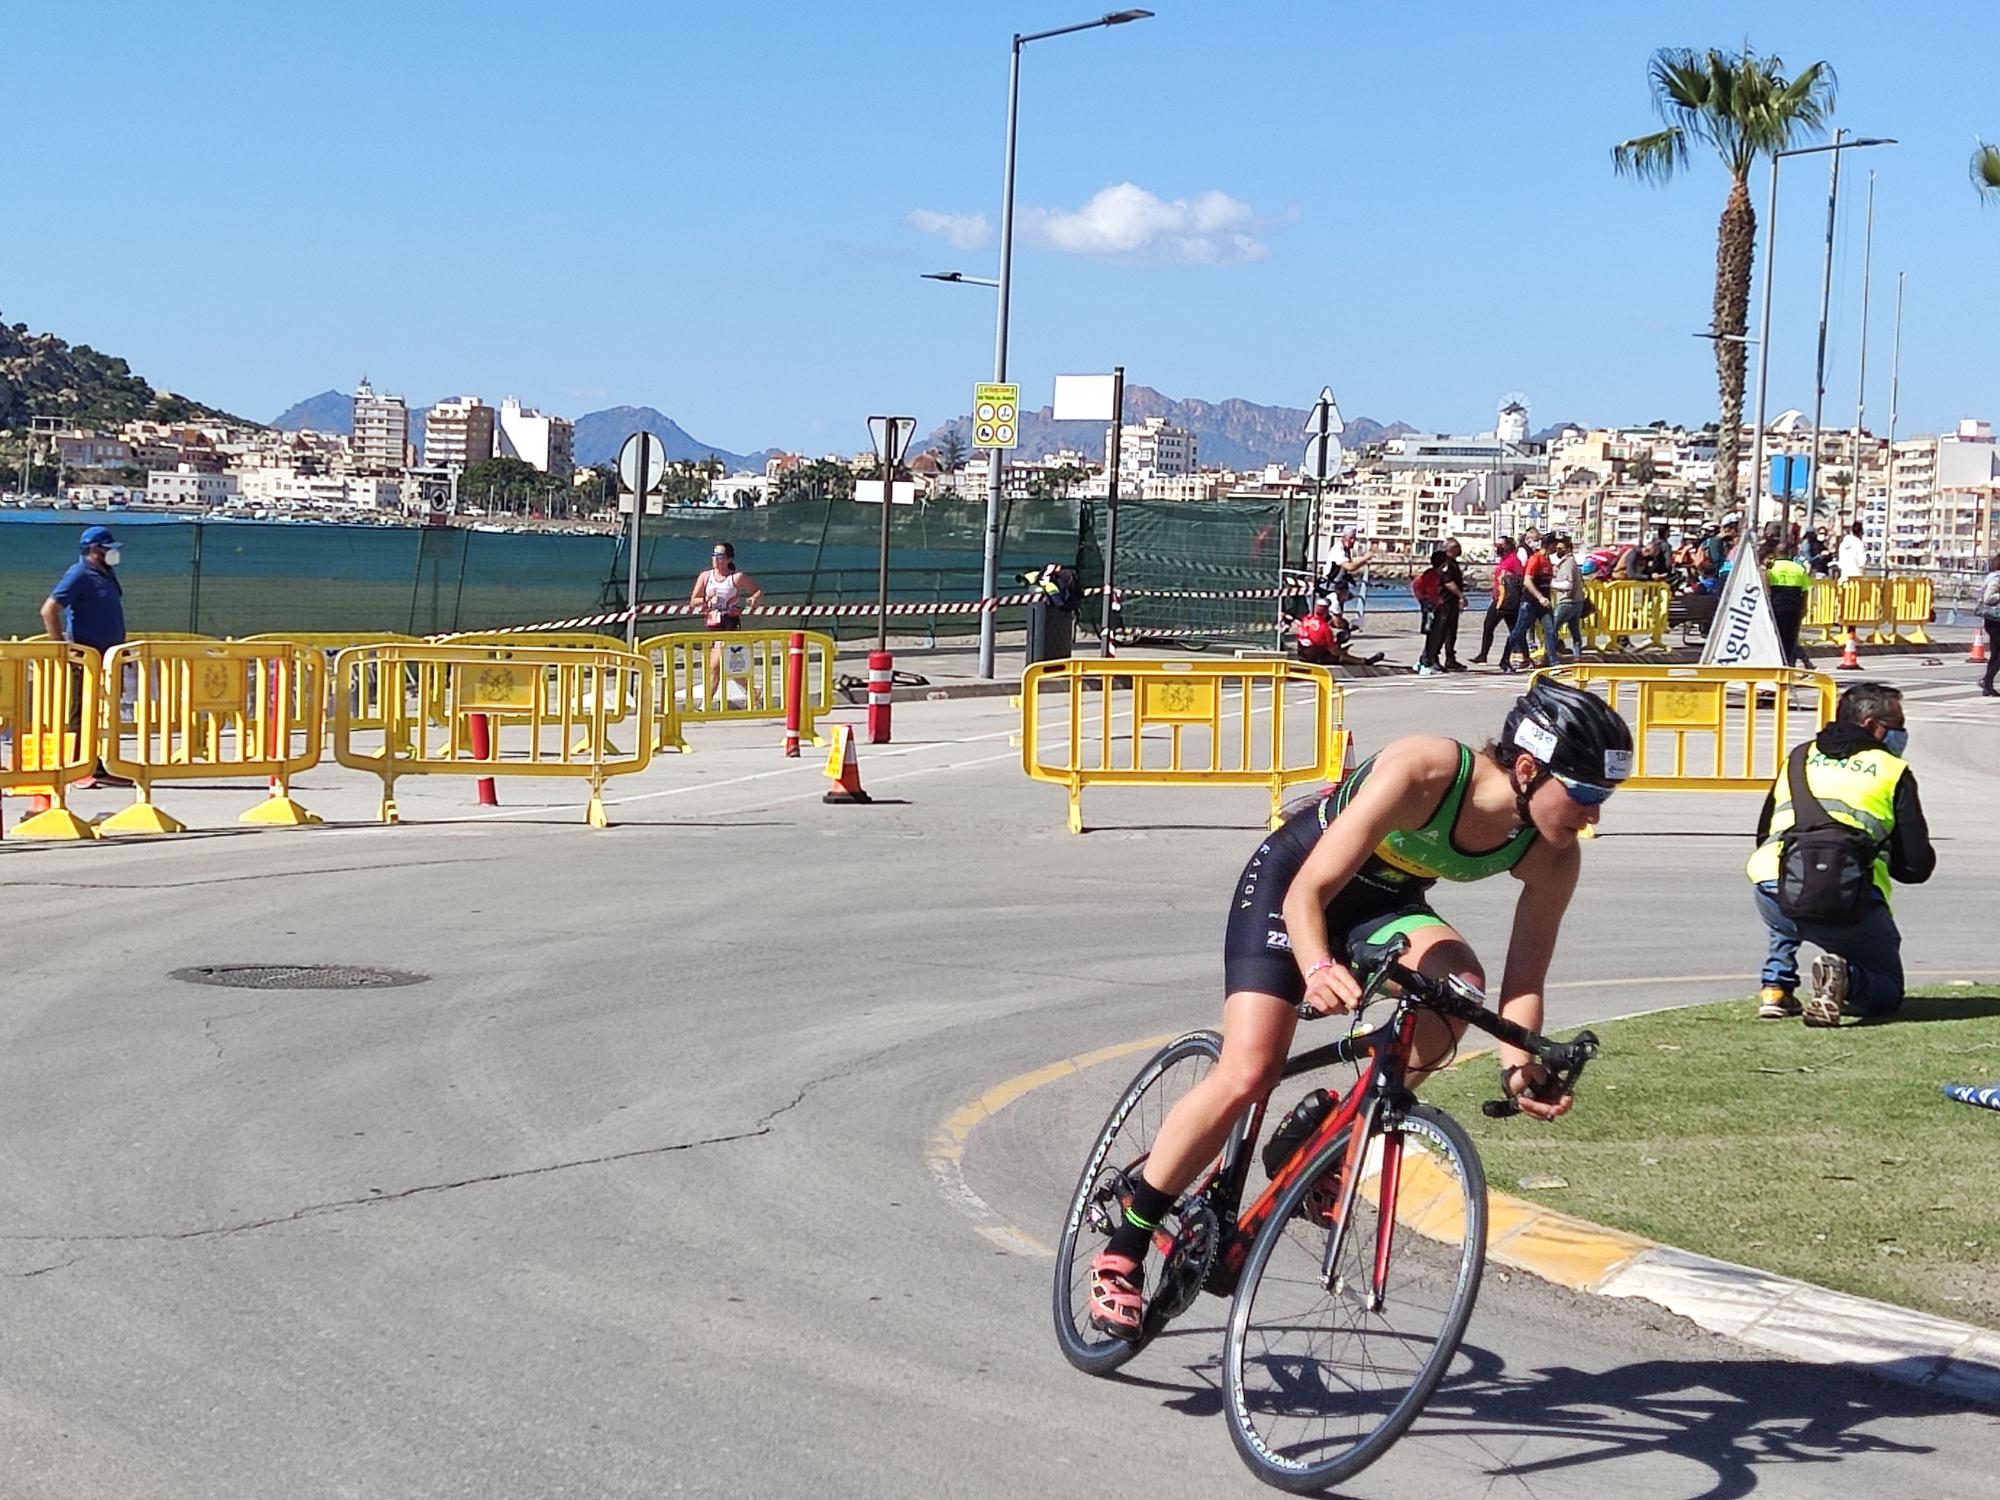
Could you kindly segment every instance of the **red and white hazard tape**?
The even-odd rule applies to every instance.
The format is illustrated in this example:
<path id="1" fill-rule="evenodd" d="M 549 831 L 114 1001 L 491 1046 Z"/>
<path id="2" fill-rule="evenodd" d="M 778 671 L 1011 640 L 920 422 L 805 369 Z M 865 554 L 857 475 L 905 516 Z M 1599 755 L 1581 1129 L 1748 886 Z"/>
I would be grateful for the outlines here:
<path id="1" fill-rule="evenodd" d="M 1002 608 L 1024 607 L 1047 597 L 1039 592 L 991 597 L 979 600 L 890 602 L 885 613 L 892 617 L 983 614 Z M 850 618 L 875 616 L 882 611 L 875 603 L 844 603 L 840 604 L 771 604 L 744 611 L 746 616 L 782 618 Z M 1141 590 L 1115 589 L 1114 605 L 1141 598 L 1204 600 L 1258 600 L 1278 598 L 1279 590 L 1268 588 L 1227 591 Z M 635 611 L 621 608 L 577 617 L 495 628 L 489 634 L 571 631 L 628 622 Z M 635 613 L 641 619 L 696 618 L 706 613 L 700 604 L 662 603 L 641 604 Z M 1102 596 L 1100 585 L 1085 591 L 1088 596 Z"/>

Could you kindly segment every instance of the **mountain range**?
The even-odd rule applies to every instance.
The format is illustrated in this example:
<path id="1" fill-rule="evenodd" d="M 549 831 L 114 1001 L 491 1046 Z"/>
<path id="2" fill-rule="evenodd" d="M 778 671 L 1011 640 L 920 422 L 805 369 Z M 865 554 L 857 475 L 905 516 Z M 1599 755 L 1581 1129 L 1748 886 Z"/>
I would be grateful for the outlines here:
<path id="1" fill-rule="evenodd" d="M 1125 387 L 1125 419 L 1134 424 L 1155 416 L 1196 433 L 1201 463 L 1246 471 L 1272 463 L 1295 466 L 1302 457 L 1307 409 L 1265 405 L 1234 398 L 1218 402 L 1173 398 L 1145 385 Z M 731 472 L 761 472 L 767 460 L 787 451 L 776 447 L 743 454 L 701 442 L 663 412 L 649 406 L 621 406 L 587 413 L 575 420 L 574 457 L 583 466 L 615 461 L 620 445 L 632 432 L 647 431 L 661 438 L 670 461 L 715 459 Z M 1090 421 L 1057 421 L 1050 406 L 1023 412 L 1016 456 L 1031 460 L 1065 449 L 1101 456 L 1105 423 Z M 307 428 L 330 433 L 351 434 L 352 397 L 330 389 L 294 404 L 270 424 L 285 431 Z M 1367 417 L 1346 418 L 1343 444 L 1351 450 L 1419 430 L 1399 420 L 1384 424 Z M 918 452 L 932 448 L 953 430 L 970 448 L 970 414 L 942 423 L 913 449 Z M 428 408 L 412 407 L 411 438 L 421 446 L 422 414 Z"/>
<path id="2" fill-rule="evenodd" d="M 1157 417 L 1196 434 L 1199 463 L 1245 471 L 1273 463 L 1294 469 L 1303 459 L 1308 409 L 1266 405 L 1235 398 L 1218 402 L 1170 397 L 1148 386 L 1128 384 L 1124 390 L 1124 416 L 1129 425 Z M 1036 459 L 1065 448 L 1102 461 L 1106 423 L 1099 421 L 1056 421 L 1051 405 L 1021 412 L 1018 457 Z M 1419 430 L 1398 420 L 1385 425 L 1368 417 L 1346 417 L 1341 444 L 1351 450 Z M 932 431 L 919 448 L 933 447 L 953 430 L 970 447 L 970 417 L 953 418 Z"/>

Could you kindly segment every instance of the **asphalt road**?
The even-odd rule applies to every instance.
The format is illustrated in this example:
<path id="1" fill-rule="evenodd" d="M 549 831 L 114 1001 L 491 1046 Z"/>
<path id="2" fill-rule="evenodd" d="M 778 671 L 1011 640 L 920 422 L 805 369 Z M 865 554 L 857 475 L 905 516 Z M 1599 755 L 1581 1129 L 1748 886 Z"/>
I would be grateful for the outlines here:
<path id="1" fill-rule="evenodd" d="M 236 834 L 242 791 L 182 790 L 171 809 L 215 836 L 78 848 L 0 843 L 7 943 L 0 1037 L 0 1483 L 7 1496 L 971 1496 L 1263 1493 L 1236 1460 L 1219 1417 L 1219 1303 L 1205 1302 L 1115 1381 L 1092 1382 L 1062 1364 L 1045 1324 L 1050 1244 L 1081 1152 L 1133 1063 L 1118 1059 L 1028 1092 L 969 1136 L 958 1174 L 939 1175 L 926 1148 L 942 1120 L 995 1085 L 1061 1058 L 1215 1019 L 1225 893 L 1262 826 L 1254 791 L 1091 793 L 1091 835 L 1066 833 L 1062 793 L 1021 776 L 1004 699 L 898 706 L 899 744 L 862 753 L 874 807 L 823 807 L 815 762 L 783 763 L 763 730 L 726 728 L 611 793 L 615 829 L 591 832 L 565 787 L 508 783 L 497 815 L 472 809 L 465 783 L 405 784 L 403 828 L 366 827 L 375 792 L 345 771 L 312 772 L 298 794 L 334 827 Z M 1982 1492 L 2000 1419 L 1843 1370 L 1794 1365 L 1735 1347 L 1642 1304 L 1601 1302 L 1490 1274 L 1459 1371 L 1409 1438 L 1347 1492 L 1371 1495 L 1867 1496 Z M 1556 970 L 1552 1026 L 1750 991 L 1761 946 L 1740 873 L 1754 798 L 1625 794 L 1593 847 Z M 1910 665 L 1912 750 L 1943 853 L 1939 879 L 1900 903 L 1914 978 L 1997 977 L 1987 926 L 2000 858 L 1990 800 L 2000 728 L 1961 668 Z M 1510 687 L 1485 679 L 1356 684 L 1347 711 L 1366 749 L 1419 726 L 1475 739 L 1492 732 Z M 252 962 L 372 964 L 429 976 L 422 985 L 362 992 L 225 990 L 170 979 L 182 966 Z M 1477 944 L 1498 960 L 1511 895 L 1494 884 L 1447 897 Z"/>

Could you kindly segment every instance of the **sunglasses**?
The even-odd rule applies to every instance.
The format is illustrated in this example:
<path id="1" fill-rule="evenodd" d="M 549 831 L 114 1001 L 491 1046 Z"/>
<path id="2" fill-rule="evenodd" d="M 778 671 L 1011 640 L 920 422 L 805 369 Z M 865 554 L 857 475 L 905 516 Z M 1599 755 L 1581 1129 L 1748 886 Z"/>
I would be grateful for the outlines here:
<path id="1" fill-rule="evenodd" d="M 1590 807 L 1601 806 L 1609 799 L 1617 788 L 1573 780 L 1550 770 L 1550 777 L 1561 785 L 1570 798 L 1579 805 Z"/>

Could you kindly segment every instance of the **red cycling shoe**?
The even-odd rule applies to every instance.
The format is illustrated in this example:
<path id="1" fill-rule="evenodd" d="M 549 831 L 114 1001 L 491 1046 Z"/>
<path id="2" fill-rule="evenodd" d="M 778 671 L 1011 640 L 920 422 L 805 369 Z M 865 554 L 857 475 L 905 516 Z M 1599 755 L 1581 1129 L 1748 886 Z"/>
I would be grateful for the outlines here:
<path id="1" fill-rule="evenodd" d="M 1090 1268 L 1088 1322 L 1094 1329 L 1118 1338 L 1137 1339 L 1142 1331 L 1144 1274 L 1141 1264 L 1132 1258 L 1106 1249 L 1093 1258 Z"/>

